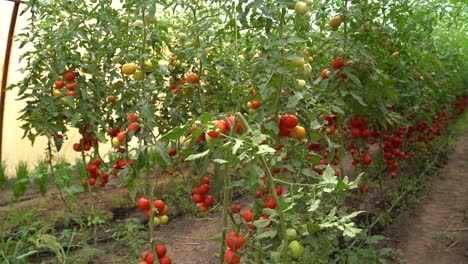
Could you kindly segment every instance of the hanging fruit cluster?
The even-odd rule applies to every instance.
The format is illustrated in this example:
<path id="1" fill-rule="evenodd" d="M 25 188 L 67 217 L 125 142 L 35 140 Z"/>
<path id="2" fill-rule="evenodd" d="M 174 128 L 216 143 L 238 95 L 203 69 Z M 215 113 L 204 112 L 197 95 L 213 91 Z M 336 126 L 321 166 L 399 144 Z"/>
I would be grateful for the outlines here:
<path id="1" fill-rule="evenodd" d="M 98 143 L 98 139 L 93 137 L 91 133 L 87 132 L 91 130 L 93 126 L 89 124 L 88 124 L 79 129 L 79 133 L 83 136 L 82 137 L 79 142 L 80 143 L 74 143 L 73 148 L 76 152 L 87 151 L 91 150 L 92 147 L 97 145 Z"/>
<path id="2" fill-rule="evenodd" d="M 109 176 L 107 172 L 100 172 L 100 167 L 102 163 L 102 159 L 94 159 L 96 160 L 91 160 L 86 169 L 88 172 L 90 176 L 88 180 L 89 184 L 89 185 L 94 186 L 99 176 L 101 176 L 101 181 L 99 184 L 100 187 L 104 187 L 107 184 Z"/>
<path id="3" fill-rule="evenodd" d="M 61 80 L 56 80 L 54 84 L 55 88 L 52 93 L 55 96 L 61 96 L 63 93 L 63 87 L 67 88 L 66 89 L 65 94 L 67 96 L 76 96 L 75 85 L 76 87 L 75 77 L 76 79 L 76 75 L 73 71 L 69 71 L 64 74 L 64 77 L 65 81 Z"/>
<path id="4" fill-rule="evenodd" d="M 197 205 L 197 208 L 199 212 L 207 212 L 214 202 L 214 198 L 210 195 L 208 195 L 210 188 L 210 182 L 208 177 L 203 177 L 199 185 L 193 188 L 193 192 L 192 199 Z"/>
<path id="5" fill-rule="evenodd" d="M 167 251 L 167 248 L 163 245 L 158 243 L 155 247 L 155 251 L 157 255 L 160 264 L 172 264 L 172 262 L 171 258 L 166 255 Z M 141 261 L 140 264 L 154 264 L 155 257 L 154 254 L 148 251 L 144 251 L 140 256 Z"/>
<path id="6" fill-rule="evenodd" d="M 225 242 L 227 247 L 227 249 L 224 255 L 224 259 L 226 263 L 231 264 L 236 264 L 240 262 L 241 256 L 238 249 L 242 248 L 246 241 L 242 235 L 243 234 L 238 234 L 234 231 L 230 231 L 230 232 L 226 234 Z"/>
<path id="7" fill-rule="evenodd" d="M 153 207 L 155 211 L 154 214 L 154 222 L 156 226 L 161 225 L 159 224 L 163 225 L 168 223 L 169 219 L 167 215 L 169 211 L 168 206 L 161 200 L 155 200 L 153 203 Z M 147 218 L 149 219 L 151 216 L 151 211 L 150 200 L 146 198 L 142 197 L 137 202 L 138 207 L 142 210 L 144 210 Z"/>

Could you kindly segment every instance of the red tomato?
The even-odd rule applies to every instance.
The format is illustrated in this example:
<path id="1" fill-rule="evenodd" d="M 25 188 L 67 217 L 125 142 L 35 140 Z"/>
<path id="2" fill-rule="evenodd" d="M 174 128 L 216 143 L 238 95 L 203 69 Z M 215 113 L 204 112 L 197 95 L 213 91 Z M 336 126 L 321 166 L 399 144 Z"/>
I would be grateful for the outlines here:
<path id="1" fill-rule="evenodd" d="M 238 204 L 234 205 L 231 205 L 231 212 L 235 213 L 239 213 L 241 210 L 241 206 Z"/>
<path id="2" fill-rule="evenodd" d="M 155 259 L 154 254 L 148 251 L 144 251 L 140 256 L 141 260 L 145 261 L 149 264 L 153 264 Z"/>
<path id="3" fill-rule="evenodd" d="M 280 186 L 276 186 L 275 189 L 275 191 L 278 196 L 282 195 L 283 191 L 282 187 Z"/>
<path id="4" fill-rule="evenodd" d="M 245 243 L 246 242 L 243 236 L 241 235 L 235 235 L 237 234 L 233 231 L 231 231 L 226 235 L 225 242 L 227 246 L 227 247 L 235 251 L 238 249 L 240 249 Z"/>
<path id="5" fill-rule="evenodd" d="M 200 194 L 196 193 L 194 195 L 193 193 L 192 199 L 195 203 L 199 203 L 203 202 L 203 198 Z"/>
<path id="6" fill-rule="evenodd" d="M 208 193 L 210 188 L 208 184 L 201 184 L 203 185 L 199 186 L 199 190 L 198 190 L 201 195 L 204 195 Z"/>
<path id="7" fill-rule="evenodd" d="M 264 208 L 266 208 L 275 209 L 277 205 L 275 200 L 273 196 L 269 195 L 271 196 L 268 196 L 268 200 L 264 201 Z"/>
<path id="8" fill-rule="evenodd" d="M 155 200 L 153 204 L 153 206 L 159 211 L 157 212 L 162 212 L 164 209 L 166 205 L 165 204 L 162 200 Z"/>
<path id="9" fill-rule="evenodd" d="M 201 203 L 199 203 L 197 207 L 200 213 L 201 212 L 206 212 L 210 209 L 209 208 L 205 206 Z"/>
<path id="10" fill-rule="evenodd" d="M 218 130 L 221 133 L 225 134 L 227 130 L 226 122 L 225 121 L 215 120 L 211 122 L 211 123 L 215 125 L 215 128 L 218 131 L 213 131 L 209 131 L 208 134 L 211 138 L 217 138 L 219 137 Z"/>
<path id="11" fill-rule="evenodd" d="M 231 130 L 231 126 L 233 126 L 235 122 L 235 118 L 234 116 L 230 116 L 226 119 L 228 119 L 228 122 L 225 122 L 226 128 L 227 130 Z M 236 133 L 241 133 L 243 130 L 244 129 L 243 126 L 240 121 L 237 124 L 236 129 Z"/>
<path id="12" fill-rule="evenodd" d="M 89 180 L 89 185 L 94 186 L 96 182 L 96 178 L 90 177 Z"/>
<path id="13" fill-rule="evenodd" d="M 209 195 L 205 197 L 203 201 L 203 205 L 206 207 L 208 207 L 212 206 L 214 202 L 214 198 L 210 195 Z"/>
<path id="14" fill-rule="evenodd" d="M 79 143 L 75 143 L 74 145 L 73 143 L 73 150 L 77 152 L 80 152 L 81 150 L 81 145 Z"/>
<path id="15" fill-rule="evenodd" d="M 210 182 L 208 181 L 210 181 L 208 177 L 206 177 L 206 176 L 202 178 L 201 181 L 202 184 L 207 184 L 208 186 Z"/>
<path id="16" fill-rule="evenodd" d="M 159 259 L 165 256 L 167 251 L 167 249 L 164 245 L 160 244 L 158 244 L 155 246 L 155 250 Z"/>
<path id="17" fill-rule="evenodd" d="M 56 88 L 63 88 L 65 84 L 63 80 L 56 80 L 55 83 L 54 82 Z"/>
<path id="18" fill-rule="evenodd" d="M 290 130 L 297 126 L 298 122 L 298 118 L 294 115 L 291 115 L 287 114 L 282 116 L 281 115 L 279 126 Z"/>
<path id="19" fill-rule="evenodd" d="M 250 210 L 246 210 L 245 212 L 244 210 L 243 216 L 245 221 L 247 222 L 251 222 L 253 219 L 253 212 Z"/>
<path id="20" fill-rule="evenodd" d="M 262 104 L 258 101 L 252 101 L 251 104 L 253 109 L 256 109 L 260 107 L 261 105 Z"/>
<path id="21" fill-rule="evenodd" d="M 138 114 L 134 113 L 132 114 L 127 115 L 127 121 L 130 122 L 134 122 L 138 120 Z"/>
<path id="22" fill-rule="evenodd" d="M 73 90 L 69 90 L 65 92 L 65 95 L 68 96 L 76 96 L 77 95 L 75 91 Z"/>
<path id="23" fill-rule="evenodd" d="M 186 81 L 189 83 L 197 83 L 199 82 L 199 78 L 197 73 L 192 73 L 194 72 L 190 73 L 186 76 Z"/>
<path id="24" fill-rule="evenodd" d="M 139 127 L 139 123 L 138 122 L 134 122 L 132 123 L 128 126 L 127 131 L 130 132 L 134 130 L 138 125 Z"/>
<path id="25" fill-rule="evenodd" d="M 76 85 L 76 83 L 74 82 L 67 82 L 65 86 L 68 90 L 74 90 Z"/>
<path id="26" fill-rule="evenodd" d="M 117 137 L 120 143 L 123 143 L 125 140 L 125 133 L 127 132 L 122 132 L 118 133 Z"/>
<path id="27" fill-rule="evenodd" d="M 168 155 L 171 156 L 175 156 L 177 152 L 176 150 L 171 148 L 171 149 L 168 150 Z"/>
<path id="28" fill-rule="evenodd" d="M 72 81 L 74 80 L 76 76 L 74 72 L 68 71 L 70 72 L 65 73 L 64 78 L 64 79 L 68 81 Z"/>
<path id="29" fill-rule="evenodd" d="M 172 263 L 171 259 L 167 256 L 165 256 L 161 258 L 160 257 L 159 262 L 161 264 L 172 264 Z"/>
<path id="30" fill-rule="evenodd" d="M 339 69 L 343 67 L 345 63 L 343 57 L 339 57 L 335 58 L 332 62 L 332 67 L 335 69 Z"/>
<path id="31" fill-rule="evenodd" d="M 150 210 L 150 201 L 147 199 L 143 197 L 139 199 L 137 203 L 138 207 L 143 210 Z"/>
<path id="32" fill-rule="evenodd" d="M 327 79 L 329 76 L 329 70 L 327 69 L 323 69 L 321 73 L 321 75 L 323 79 Z"/>
<path id="33" fill-rule="evenodd" d="M 224 259 L 227 264 L 236 264 L 240 262 L 240 255 L 236 252 L 231 249 L 229 249 L 225 252 Z"/>

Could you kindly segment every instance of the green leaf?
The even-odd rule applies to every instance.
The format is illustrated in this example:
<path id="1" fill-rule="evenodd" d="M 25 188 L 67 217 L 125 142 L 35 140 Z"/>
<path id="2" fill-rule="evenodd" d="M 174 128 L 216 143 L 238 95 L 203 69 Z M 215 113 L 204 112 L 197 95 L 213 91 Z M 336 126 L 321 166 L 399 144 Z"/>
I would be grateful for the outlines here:
<path id="1" fill-rule="evenodd" d="M 255 239 L 259 240 L 265 238 L 271 238 L 271 239 L 277 236 L 277 230 L 275 229 L 271 229 L 273 230 L 270 230 L 266 232 L 260 234 L 255 237 Z M 268 220 L 267 222 L 268 224 L 270 220 Z"/>
<path id="2" fill-rule="evenodd" d="M 213 162 L 220 164 L 224 164 L 229 162 L 228 161 L 221 159 L 213 159 Z"/>
<path id="3" fill-rule="evenodd" d="M 259 150 L 255 153 L 259 155 L 266 154 L 272 154 L 276 152 L 277 151 L 273 148 L 267 145 L 259 145 L 258 149 Z"/>
<path id="4" fill-rule="evenodd" d="M 174 128 L 164 135 L 163 135 L 161 139 L 164 141 L 175 140 L 179 139 L 180 137 L 184 136 L 189 132 L 187 128 L 185 127 L 176 127 Z"/>
<path id="5" fill-rule="evenodd" d="M 208 155 L 210 151 L 210 149 L 208 149 L 203 152 L 195 154 L 193 154 L 189 156 L 184 160 L 188 161 L 193 160 L 200 159 Z"/>
<path id="6" fill-rule="evenodd" d="M 237 152 L 239 148 L 243 145 L 243 141 L 238 139 L 235 139 L 235 143 L 233 147 L 232 148 L 232 154 L 235 155 L 236 155 Z"/>
<path id="7" fill-rule="evenodd" d="M 167 164 L 171 163 L 171 161 L 167 150 L 167 146 L 162 142 L 156 142 L 154 145 L 154 149 L 155 149 L 157 154 L 159 154 L 159 157 Z"/>
<path id="8" fill-rule="evenodd" d="M 293 96 L 289 97 L 287 105 L 288 108 L 293 108 L 297 106 L 300 101 L 303 97 L 303 94 L 301 93 L 295 93 Z"/>
<path id="9" fill-rule="evenodd" d="M 354 91 L 350 91 L 349 94 L 355 99 L 363 106 L 367 106 L 368 105 L 364 102 L 363 98 Z"/>

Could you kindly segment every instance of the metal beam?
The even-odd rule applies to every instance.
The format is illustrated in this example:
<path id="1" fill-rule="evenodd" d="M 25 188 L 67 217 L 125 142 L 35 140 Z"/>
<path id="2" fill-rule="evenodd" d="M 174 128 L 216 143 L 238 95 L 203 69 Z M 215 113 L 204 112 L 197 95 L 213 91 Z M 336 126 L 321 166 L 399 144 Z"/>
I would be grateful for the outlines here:
<path id="1" fill-rule="evenodd" d="M 13 7 L 8 35 L 4 61 L 4 66 L 2 76 L 2 81 L 0 89 L 0 163 L 2 160 L 3 135 L 4 127 L 4 118 L 5 102 L 7 83 L 9 68 L 11 52 L 13 41 L 15 28 L 19 9 L 19 6 L 22 1 L 8 0 L 14 2 L 14 7 Z"/>

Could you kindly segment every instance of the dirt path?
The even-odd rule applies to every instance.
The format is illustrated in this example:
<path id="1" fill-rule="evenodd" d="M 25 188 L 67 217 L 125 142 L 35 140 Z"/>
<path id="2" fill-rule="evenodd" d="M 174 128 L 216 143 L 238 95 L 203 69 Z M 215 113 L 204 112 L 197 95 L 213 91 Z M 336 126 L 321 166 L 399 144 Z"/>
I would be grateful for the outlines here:
<path id="1" fill-rule="evenodd" d="M 434 178 L 432 188 L 415 204 L 396 222 L 389 226 L 384 235 L 388 238 L 393 246 L 400 249 L 401 253 L 400 263 L 415 264 L 468 264 L 468 133 L 465 133 L 458 141 L 454 149 L 449 154 L 447 163 Z"/>

